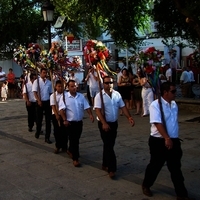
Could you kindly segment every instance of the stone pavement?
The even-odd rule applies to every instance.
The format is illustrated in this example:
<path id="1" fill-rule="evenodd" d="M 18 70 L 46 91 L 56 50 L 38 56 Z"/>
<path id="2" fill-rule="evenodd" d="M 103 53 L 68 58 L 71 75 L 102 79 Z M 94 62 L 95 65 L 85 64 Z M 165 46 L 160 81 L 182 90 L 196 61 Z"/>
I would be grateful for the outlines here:
<path id="1" fill-rule="evenodd" d="M 80 160 L 83 165 L 79 168 L 75 168 L 72 164 L 71 160 L 66 153 L 61 153 L 57 155 L 53 153 L 55 143 L 49 145 L 44 142 L 44 135 L 41 135 L 39 139 L 35 139 L 34 132 L 30 133 L 27 128 L 27 116 L 24 101 L 15 99 L 5 102 L 0 102 L 0 194 L 0 200 L 61 200 L 125 200 L 176 200 L 174 191 L 167 168 L 164 166 L 156 181 L 152 189 L 154 196 L 150 198 L 143 195 L 141 189 L 141 184 L 144 176 L 144 172 L 149 160 L 148 140 L 149 134 L 149 126 L 148 118 L 142 118 L 139 116 L 134 116 L 136 124 L 132 129 L 125 117 L 121 116 L 119 118 L 118 136 L 116 142 L 115 148 L 118 164 L 117 178 L 114 180 L 109 179 L 107 173 L 101 170 L 102 144 L 97 126 L 97 120 L 92 125 L 86 113 L 84 120 L 84 128 L 80 142 Z M 200 154 L 199 126 L 199 122 L 186 122 L 185 120 L 199 117 L 199 113 L 192 113 L 181 109 L 179 113 L 180 134 L 180 138 L 183 139 L 182 146 L 183 152 L 182 169 L 185 179 L 185 184 L 189 192 L 190 196 L 200 200 L 200 162 L 199 158 Z M 54 141 L 53 133 L 50 140 Z M 133 114 L 135 110 L 130 111 Z"/>

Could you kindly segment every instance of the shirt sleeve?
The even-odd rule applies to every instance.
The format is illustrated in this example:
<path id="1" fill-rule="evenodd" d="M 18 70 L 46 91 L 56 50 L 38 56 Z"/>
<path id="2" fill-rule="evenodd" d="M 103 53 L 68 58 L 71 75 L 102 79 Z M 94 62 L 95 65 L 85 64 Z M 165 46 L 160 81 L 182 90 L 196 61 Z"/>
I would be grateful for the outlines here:
<path id="1" fill-rule="evenodd" d="M 54 97 L 54 93 L 50 95 L 50 104 L 51 106 L 56 105 L 55 102 Z"/>
<path id="2" fill-rule="evenodd" d="M 151 124 L 156 123 L 162 123 L 160 110 L 158 102 L 154 102 L 150 105 L 149 109 L 150 113 L 150 122 Z"/>
<path id="3" fill-rule="evenodd" d="M 49 81 L 49 93 L 52 94 L 53 92 L 52 87 L 52 83 L 53 82 Z"/>
<path id="4" fill-rule="evenodd" d="M 58 104 L 58 107 L 59 111 L 67 108 L 66 107 L 66 106 L 63 100 L 63 96 L 62 96 Z M 64 97 L 66 100 L 65 96 Z M 64 95 L 65 95 L 65 94 L 64 93 Z"/>
<path id="5" fill-rule="evenodd" d="M 120 93 L 118 93 L 119 97 L 119 107 L 121 108 L 125 106 L 125 104 L 122 98 Z"/>
<path id="6" fill-rule="evenodd" d="M 84 96 L 83 95 L 84 106 L 84 110 L 88 109 L 89 107 L 90 109 L 90 106 L 88 102 Z"/>
<path id="7" fill-rule="evenodd" d="M 32 92 L 37 92 L 38 87 L 37 82 L 37 78 L 33 83 L 32 88 Z"/>
<path id="8" fill-rule="evenodd" d="M 101 104 L 100 93 L 99 93 L 95 96 L 94 101 L 94 108 L 101 108 Z"/>
<path id="9" fill-rule="evenodd" d="M 27 92 L 25 84 L 24 83 L 23 90 L 23 94 L 26 94 Z"/>

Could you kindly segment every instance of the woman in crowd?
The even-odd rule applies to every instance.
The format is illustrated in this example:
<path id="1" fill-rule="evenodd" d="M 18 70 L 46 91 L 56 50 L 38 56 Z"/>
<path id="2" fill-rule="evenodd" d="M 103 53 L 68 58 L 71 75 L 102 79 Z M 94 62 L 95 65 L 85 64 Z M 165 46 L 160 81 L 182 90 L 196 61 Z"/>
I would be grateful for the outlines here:
<path id="1" fill-rule="evenodd" d="M 8 89 L 8 93 L 10 98 L 14 98 L 15 86 L 15 74 L 13 73 L 13 69 L 11 68 L 10 67 L 9 72 L 7 75 Z"/>
<path id="2" fill-rule="evenodd" d="M 151 103 L 152 103 L 154 99 L 154 95 L 153 92 L 152 87 L 148 79 L 149 78 L 145 76 L 144 73 L 140 73 L 140 84 L 142 87 L 142 95 L 143 109 L 143 113 L 142 117 L 145 117 L 149 115 L 149 107 Z"/>
<path id="3" fill-rule="evenodd" d="M 134 87 L 134 98 L 136 106 L 136 111 L 135 115 L 139 115 L 140 114 L 140 110 L 142 106 L 142 98 L 141 94 L 142 90 L 142 86 L 140 84 L 140 79 L 141 69 L 138 69 L 137 73 L 134 77 L 132 83 Z"/>
<path id="4" fill-rule="evenodd" d="M 122 71 L 122 75 L 120 77 L 118 82 L 118 86 L 120 87 L 119 91 L 122 97 L 122 99 L 123 99 L 127 109 L 129 109 L 129 102 L 131 99 L 131 82 L 128 71 L 127 69 L 123 69 Z"/>

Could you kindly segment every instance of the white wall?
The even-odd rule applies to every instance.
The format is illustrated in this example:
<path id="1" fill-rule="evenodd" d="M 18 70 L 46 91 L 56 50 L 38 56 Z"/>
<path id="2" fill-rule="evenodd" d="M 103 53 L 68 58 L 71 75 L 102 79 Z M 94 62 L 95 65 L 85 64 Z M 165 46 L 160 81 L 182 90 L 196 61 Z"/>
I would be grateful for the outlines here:
<path id="1" fill-rule="evenodd" d="M 23 71 L 21 67 L 22 66 L 17 65 L 13 60 L 2 60 L 4 61 L 0 61 L 0 66 L 2 67 L 2 71 L 4 71 L 7 75 L 9 71 L 9 68 L 12 68 L 14 73 L 17 79 L 18 78 L 21 76 L 21 75 Z"/>

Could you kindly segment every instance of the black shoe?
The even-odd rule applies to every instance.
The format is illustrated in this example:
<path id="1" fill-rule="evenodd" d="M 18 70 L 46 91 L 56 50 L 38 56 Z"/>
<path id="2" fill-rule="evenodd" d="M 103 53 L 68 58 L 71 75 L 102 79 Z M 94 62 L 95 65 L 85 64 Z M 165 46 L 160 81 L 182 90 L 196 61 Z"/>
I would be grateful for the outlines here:
<path id="1" fill-rule="evenodd" d="M 35 139 L 36 137 L 38 140 L 39 136 L 39 135 L 36 131 L 35 135 Z"/>
<path id="2" fill-rule="evenodd" d="M 52 143 L 49 139 L 45 139 L 45 142 L 49 144 L 53 144 Z"/>
<path id="3" fill-rule="evenodd" d="M 150 188 L 143 186 L 142 187 L 143 194 L 149 197 L 152 197 L 153 195 L 150 189 Z"/>
<path id="4" fill-rule="evenodd" d="M 31 132 L 33 131 L 32 128 L 29 127 L 28 131 Z"/>

